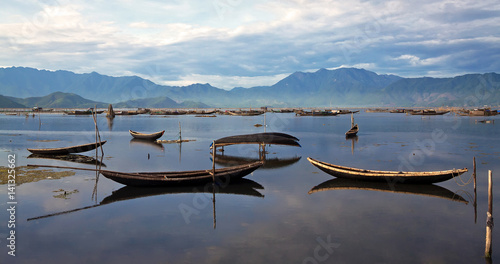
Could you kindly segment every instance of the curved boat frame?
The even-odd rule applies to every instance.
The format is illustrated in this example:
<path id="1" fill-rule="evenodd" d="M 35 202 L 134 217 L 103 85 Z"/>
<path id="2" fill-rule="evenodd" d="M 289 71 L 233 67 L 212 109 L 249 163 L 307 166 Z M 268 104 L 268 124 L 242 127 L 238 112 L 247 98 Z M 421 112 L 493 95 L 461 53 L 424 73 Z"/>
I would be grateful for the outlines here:
<path id="1" fill-rule="evenodd" d="M 325 172 L 335 177 L 369 181 L 384 181 L 386 182 L 416 184 L 427 184 L 441 182 L 460 175 L 468 171 L 468 168 L 439 171 L 417 172 L 387 171 L 368 170 L 343 166 L 336 165 L 313 159 L 308 156 L 308 160 L 313 165 Z"/>
<path id="2" fill-rule="evenodd" d="M 238 180 L 251 173 L 263 165 L 262 161 L 230 167 L 215 169 L 215 175 L 213 170 L 180 171 L 176 172 L 140 172 L 132 173 L 102 170 L 99 172 L 105 177 L 122 184 L 130 186 L 139 186 L 143 187 L 162 186 L 195 185 L 215 182 L 219 182 L 225 183 Z"/>
<path id="3" fill-rule="evenodd" d="M 155 140 L 159 138 L 164 134 L 165 130 L 153 133 L 148 134 L 144 133 L 137 132 L 135 131 L 129 130 L 129 132 L 133 137 L 137 139 L 148 140 Z"/>
<path id="4" fill-rule="evenodd" d="M 28 148 L 27 150 L 34 154 L 47 155 L 65 155 L 73 153 L 79 153 L 89 151 L 94 149 L 106 143 L 106 141 L 99 141 L 101 142 L 96 142 L 85 144 L 67 147 L 53 148 L 40 149 L 36 149 Z"/>

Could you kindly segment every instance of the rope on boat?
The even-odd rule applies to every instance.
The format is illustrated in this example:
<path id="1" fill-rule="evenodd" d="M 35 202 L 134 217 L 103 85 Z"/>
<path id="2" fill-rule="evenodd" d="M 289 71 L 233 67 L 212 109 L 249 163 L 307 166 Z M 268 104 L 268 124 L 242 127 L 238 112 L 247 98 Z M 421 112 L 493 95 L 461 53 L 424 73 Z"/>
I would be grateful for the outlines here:
<path id="1" fill-rule="evenodd" d="M 457 172 L 457 173 L 456 177 L 452 171 L 452 177 L 459 186 L 463 187 L 471 183 L 473 179 L 473 174 L 471 174 L 471 176 L 467 182 L 463 181 L 463 180 L 460 175 L 461 174 Z M 457 182 L 459 181 L 455 178 L 459 178 L 460 180 L 460 182 Z"/>

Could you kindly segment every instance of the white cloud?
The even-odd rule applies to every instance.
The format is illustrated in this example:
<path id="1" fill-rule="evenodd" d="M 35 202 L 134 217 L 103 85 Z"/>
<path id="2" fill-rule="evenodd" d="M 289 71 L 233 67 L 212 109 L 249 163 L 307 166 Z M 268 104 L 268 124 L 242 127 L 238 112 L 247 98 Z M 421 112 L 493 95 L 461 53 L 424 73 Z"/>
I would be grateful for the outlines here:
<path id="1" fill-rule="evenodd" d="M 256 76 L 254 77 L 236 76 L 204 75 L 195 74 L 191 74 L 186 76 L 181 76 L 180 80 L 174 81 L 162 80 L 158 80 L 158 83 L 166 85 L 177 86 L 182 86 L 189 85 L 195 83 L 210 83 L 212 86 L 228 90 L 237 87 L 241 87 L 248 88 L 258 86 L 268 86 L 272 85 L 276 83 L 290 74 L 291 73 L 285 74 L 280 74 L 269 76 Z"/>
<path id="2" fill-rule="evenodd" d="M 34 1 L 7 4 L 0 11 L 0 48 L 5 51 L 0 56 L 3 65 L 14 65 L 56 70 L 91 71 L 113 75 L 136 74 L 162 83 L 189 84 L 193 82 L 208 83 L 225 89 L 240 86 L 272 85 L 280 77 L 296 71 L 324 68 L 333 68 L 345 65 L 360 67 L 381 73 L 389 72 L 402 75 L 499 71 L 498 65 L 500 35 L 497 26 L 500 22 L 499 7 L 495 1 L 423 1 L 419 2 L 395 1 L 365 1 L 357 0 L 349 2 L 332 0 L 308 1 L 301 0 L 285 1 L 179 1 L 171 2 L 148 0 L 138 4 L 132 0 L 98 1 L 83 1 L 55 0 L 41 3 Z"/>

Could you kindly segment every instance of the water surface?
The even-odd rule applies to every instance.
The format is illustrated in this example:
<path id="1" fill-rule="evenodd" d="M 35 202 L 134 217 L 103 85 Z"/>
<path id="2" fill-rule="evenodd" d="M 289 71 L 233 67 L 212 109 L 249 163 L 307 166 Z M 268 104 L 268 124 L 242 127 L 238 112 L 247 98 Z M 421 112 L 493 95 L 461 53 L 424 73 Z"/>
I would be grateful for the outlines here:
<path id="1" fill-rule="evenodd" d="M 354 117 L 360 128 L 357 138 L 346 140 L 343 134 L 350 128 L 350 116 L 324 117 L 297 117 L 293 114 L 268 114 L 264 117 L 220 116 L 213 118 L 186 116 L 118 116 L 111 122 L 102 116 L 97 119 L 101 137 L 105 141 L 103 162 L 108 170 L 133 171 L 158 171 L 208 169 L 213 166 L 209 146 L 212 141 L 225 136 L 262 132 L 283 132 L 299 137 L 302 147 L 271 146 L 266 148 L 268 165 L 247 176 L 248 181 L 217 188 L 214 204 L 212 189 L 204 186 L 145 190 L 127 187 L 99 176 L 96 197 L 92 197 L 96 181 L 95 172 L 78 171 L 72 176 L 20 184 L 16 190 L 17 204 L 16 219 L 16 258 L 7 255 L 8 217 L 7 209 L 2 209 L 0 230 L 1 238 L 0 263 L 201 263 L 365 263 L 476 263 L 484 261 L 485 226 L 487 205 L 487 170 L 493 170 L 495 176 L 500 170 L 500 127 L 496 124 L 476 123 L 482 119 L 450 115 L 426 117 L 384 113 L 358 113 Z M 3 154 L 0 165 L 8 166 L 7 155 L 16 154 L 16 167 L 21 168 L 27 164 L 40 164 L 92 168 L 96 166 L 65 161 L 29 158 L 28 148 L 58 147 L 88 143 L 95 140 L 94 123 L 90 116 L 46 115 L 40 117 L 0 116 L 0 150 Z M 474 192 L 472 184 L 460 186 L 460 178 L 412 190 L 343 183 L 317 169 L 307 161 L 308 157 L 346 166 L 384 170 L 439 170 L 468 167 L 472 172 L 472 159 L 476 156 L 478 173 L 476 211 L 474 207 Z M 259 158 L 259 150 L 256 145 L 226 146 L 224 154 L 216 157 L 217 168 Z M 144 132 L 167 131 L 161 139 L 177 139 L 180 123 L 183 138 L 196 140 L 188 143 L 155 145 L 131 141 L 128 129 Z M 7 185 L 1 185 L 2 208 L 7 208 Z M 493 234 L 493 259 L 498 258 L 497 236 Z M 67 213 L 26 221 L 29 219 L 67 211 Z M 465 182 L 472 176 L 470 172 L 461 176 Z M 264 118 L 267 126 L 255 128 L 254 124 L 264 124 Z M 82 153 L 92 157 L 94 151 Z"/>

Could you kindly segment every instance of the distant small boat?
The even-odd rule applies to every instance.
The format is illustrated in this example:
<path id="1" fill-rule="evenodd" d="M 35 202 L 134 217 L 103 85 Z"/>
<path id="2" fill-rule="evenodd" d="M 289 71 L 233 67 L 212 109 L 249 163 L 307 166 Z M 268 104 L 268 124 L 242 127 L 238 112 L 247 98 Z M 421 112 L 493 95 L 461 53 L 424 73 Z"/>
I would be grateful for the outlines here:
<path id="1" fill-rule="evenodd" d="M 153 133 L 148 134 L 144 133 L 137 132 L 135 131 L 129 130 L 129 132 L 134 138 L 138 139 L 149 140 L 153 141 L 159 138 L 164 134 L 165 130 Z"/>
<path id="2" fill-rule="evenodd" d="M 32 149 L 28 148 L 27 150 L 34 154 L 51 155 L 64 155 L 74 153 L 79 153 L 89 151 L 94 149 L 106 143 L 106 141 L 101 141 L 101 142 L 85 144 L 81 145 L 72 146 L 68 147 L 54 148 L 36 149 Z"/>
<path id="3" fill-rule="evenodd" d="M 264 111 L 250 110 L 248 111 L 227 111 L 226 110 L 227 114 L 237 116 L 255 116 L 264 114 Z"/>
<path id="4" fill-rule="evenodd" d="M 359 130 L 359 128 L 357 124 L 354 125 L 354 126 L 345 133 L 346 137 L 352 137 L 356 136 Z"/>
<path id="5" fill-rule="evenodd" d="M 93 111 L 93 108 L 90 108 L 86 110 L 80 110 L 68 111 L 64 111 L 65 114 L 70 115 L 91 115 Z M 100 114 L 104 112 L 104 110 L 98 110 L 100 111 L 95 111 L 96 114 Z"/>
<path id="6" fill-rule="evenodd" d="M 340 111 L 336 110 L 314 110 L 310 111 L 296 110 L 295 113 L 296 116 L 336 116 L 340 114 Z"/>
<path id="7" fill-rule="evenodd" d="M 495 120 L 480 120 L 475 122 L 490 124 L 490 123 L 494 123 Z"/>
<path id="8" fill-rule="evenodd" d="M 351 115 L 351 128 L 345 133 L 346 137 L 352 137 L 356 136 L 359 130 L 359 128 L 357 124 L 354 124 L 354 118 L 352 113 Z"/>
<path id="9" fill-rule="evenodd" d="M 350 114 L 357 113 L 360 111 L 358 110 L 350 111 L 352 110 L 346 110 L 340 109 L 342 110 L 337 110 L 338 114 Z"/>
<path id="10" fill-rule="evenodd" d="M 412 115 L 443 115 L 447 113 L 449 113 L 449 111 L 436 111 L 431 109 L 429 110 L 424 110 L 414 111 L 410 111 L 408 112 Z"/>
<path id="11" fill-rule="evenodd" d="M 468 112 L 470 116 L 493 116 L 498 114 L 498 112 L 494 110 L 488 109 L 490 108 L 486 108 L 484 109 L 475 109 L 471 110 Z"/>
<path id="12" fill-rule="evenodd" d="M 115 115 L 137 115 L 140 113 L 137 111 L 117 111 L 116 110 Z"/>
<path id="13" fill-rule="evenodd" d="M 343 166 L 331 164 L 313 159 L 308 157 L 308 161 L 313 165 L 325 172 L 333 176 L 340 178 L 344 178 L 357 180 L 389 182 L 393 183 L 426 184 L 435 183 L 445 181 L 462 174 L 468 171 L 467 168 L 440 171 L 418 172 L 387 171 L 368 170 Z"/>

